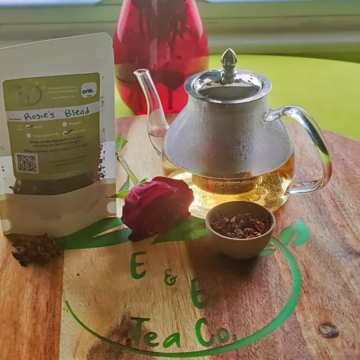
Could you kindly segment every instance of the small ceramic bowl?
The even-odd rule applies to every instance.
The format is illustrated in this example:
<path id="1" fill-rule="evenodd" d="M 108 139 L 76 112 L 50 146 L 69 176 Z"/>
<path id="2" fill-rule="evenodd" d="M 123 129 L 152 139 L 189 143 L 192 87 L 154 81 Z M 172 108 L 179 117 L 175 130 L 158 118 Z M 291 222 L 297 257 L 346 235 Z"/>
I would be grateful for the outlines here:
<path id="1" fill-rule="evenodd" d="M 211 209 L 206 216 L 206 227 L 210 232 L 212 241 L 219 251 L 229 257 L 237 259 L 248 259 L 257 256 L 266 246 L 269 242 L 271 238 L 276 225 L 276 219 L 272 212 L 262 206 L 255 203 L 240 201 L 234 201 L 221 204 Z M 220 212 L 222 216 L 231 217 L 236 216 L 234 215 L 249 213 L 253 215 L 257 218 L 262 218 L 269 214 L 270 217 L 271 225 L 269 230 L 259 237 L 248 239 L 239 239 L 227 237 L 220 234 L 213 230 L 210 224 L 213 218 L 217 217 L 219 212 Z"/>

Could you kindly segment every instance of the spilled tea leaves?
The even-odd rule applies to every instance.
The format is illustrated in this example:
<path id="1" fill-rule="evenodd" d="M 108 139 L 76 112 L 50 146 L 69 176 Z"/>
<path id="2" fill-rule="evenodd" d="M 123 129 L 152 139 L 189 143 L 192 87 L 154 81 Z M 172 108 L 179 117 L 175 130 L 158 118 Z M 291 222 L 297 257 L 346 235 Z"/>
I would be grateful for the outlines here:
<path id="1" fill-rule="evenodd" d="M 21 266 L 28 266 L 29 264 L 44 265 L 49 262 L 52 258 L 60 256 L 62 252 L 62 250 L 56 238 L 50 237 L 45 234 L 41 236 L 35 236 L 19 235 L 13 234 L 15 235 L 8 235 L 8 238 L 15 249 L 12 253 L 13 257 L 19 262 Z"/>

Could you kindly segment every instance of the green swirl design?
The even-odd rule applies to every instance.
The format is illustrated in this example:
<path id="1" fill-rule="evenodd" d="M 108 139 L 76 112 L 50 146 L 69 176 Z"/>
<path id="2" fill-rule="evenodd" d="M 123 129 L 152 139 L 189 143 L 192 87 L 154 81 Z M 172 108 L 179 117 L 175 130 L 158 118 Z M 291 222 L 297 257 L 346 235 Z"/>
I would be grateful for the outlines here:
<path id="1" fill-rule="evenodd" d="M 284 254 L 289 264 L 293 279 L 292 292 L 287 302 L 282 310 L 271 322 L 261 329 L 247 337 L 241 339 L 229 344 L 220 347 L 192 352 L 183 352 L 169 353 L 141 350 L 114 342 L 98 334 L 85 325 L 75 314 L 67 301 L 65 301 L 67 308 L 76 321 L 88 332 L 97 338 L 120 349 L 120 350 L 143 355 L 160 357 L 165 358 L 187 358 L 202 357 L 214 355 L 218 355 L 238 350 L 246 346 L 254 343 L 266 337 L 279 328 L 293 313 L 297 305 L 301 295 L 302 283 L 302 279 L 300 270 L 296 260 L 289 250 L 280 242 L 273 238 L 272 241 L 277 248 Z"/>

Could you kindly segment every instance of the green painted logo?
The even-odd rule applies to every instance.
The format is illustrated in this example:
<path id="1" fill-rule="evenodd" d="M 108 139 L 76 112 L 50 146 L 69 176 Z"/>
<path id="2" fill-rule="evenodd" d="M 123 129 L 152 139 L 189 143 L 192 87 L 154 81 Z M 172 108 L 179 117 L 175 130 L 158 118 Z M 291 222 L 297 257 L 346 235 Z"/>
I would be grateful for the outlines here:
<path id="1" fill-rule="evenodd" d="M 203 335 L 208 323 L 207 319 L 203 317 L 196 321 L 193 328 L 194 336 L 200 345 L 207 349 L 191 352 L 167 352 L 143 350 L 117 343 L 97 333 L 82 322 L 76 315 L 68 302 L 65 302 L 69 311 L 76 321 L 87 331 L 97 338 L 122 350 L 137 354 L 167 358 L 189 358 L 219 355 L 234 351 L 263 339 L 281 326 L 291 316 L 297 305 L 301 295 L 302 281 L 300 270 L 295 258 L 287 248 L 288 244 L 295 247 L 305 244 L 310 238 L 310 231 L 303 219 L 285 229 L 280 233 L 281 242 L 273 237 L 270 244 L 259 256 L 265 257 L 279 251 L 285 256 L 291 271 L 293 280 L 292 291 L 284 307 L 272 321 L 258 331 L 244 338 L 239 339 L 237 335 L 232 333 L 227 329 L 221 328 L 211 334 L 208 340 Z M 197 219 L 189 219 L 180 223 L 165 235 L 156 238 L 151 245 L 156 245 L 163 242 L 192 241 L 206 236 L 203 227 L 203 220 Z M 158 340 L 158 333 L 151 331 L 142 335 L 143 324 L 152 320 L 148 318 L 131 318 L 135 323 L 135 331 L 134 338 L 136 347 L 142 342 L 149 347 L 154 348 L 161 346 L 166 349 L 172 346 L 180 348 L 181 340 L 181 333 L 169 334 L 161 344 Z M 92 225 L 91 229 L 85 229 L 76 234 L 63 239 L 65 249 L 69 249 L 66 244 L 73 244 L 70 248 L 74 249 L 75 238 L 81 234 L 92 238 L 88 245 L 82 237 L 82 243 L 79 248 L 95 247 L 93 242 L 93 236 L 108 230 L 107 218 L 98 224 L 101 226 Z M 130 272 L 133 279 L 140 280 L 147 275 L 145 264 L 146 251 L 131 254 Z M 193 305 L 198 309 L 205 309 L 208 304 L 208 298 L 212 294 L 206 294 L 199 286 L 198 278 L 191 281 L 189 292 Z M 119 244 L 126 242 L 130 232 L 129 229 L 123 229 L 113 233 L 109 233 L 95 238 L 98 240 L 97 247 L 101 246 L 99 242 L 103 242 L 103 246 L 107 246 Z M 164 286 L 175 286 L 178 277 L 169 269 L 165 269 Z M 211 348 L 214 344 L 215 340 L 222 345 Z M 111 219 L 113 226 L 115 219 Z M 117 219 L 119 225 L 121 220 Z"/>

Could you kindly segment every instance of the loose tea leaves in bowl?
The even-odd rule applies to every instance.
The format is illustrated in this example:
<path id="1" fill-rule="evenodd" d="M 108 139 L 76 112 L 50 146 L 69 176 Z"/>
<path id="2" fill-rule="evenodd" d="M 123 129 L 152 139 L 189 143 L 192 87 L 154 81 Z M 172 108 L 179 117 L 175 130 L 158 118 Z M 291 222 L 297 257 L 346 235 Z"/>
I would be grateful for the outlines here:
<path id="1" fill-rule="evenodd" d="M 269 215 L 267 215 L 263 218 L 259 219 L 248 213 L 242 214 L 238 214 L 234 216 L 230 217 L 224 216 L 219 212 L 217 217 L 213 218 L 210 223 L 211 228 L 215 231 L 221 235 L 231 238 L 244 239 L 249 239 L 258 237 L 266 233 L 271 227 L 271 219 Z"/>

